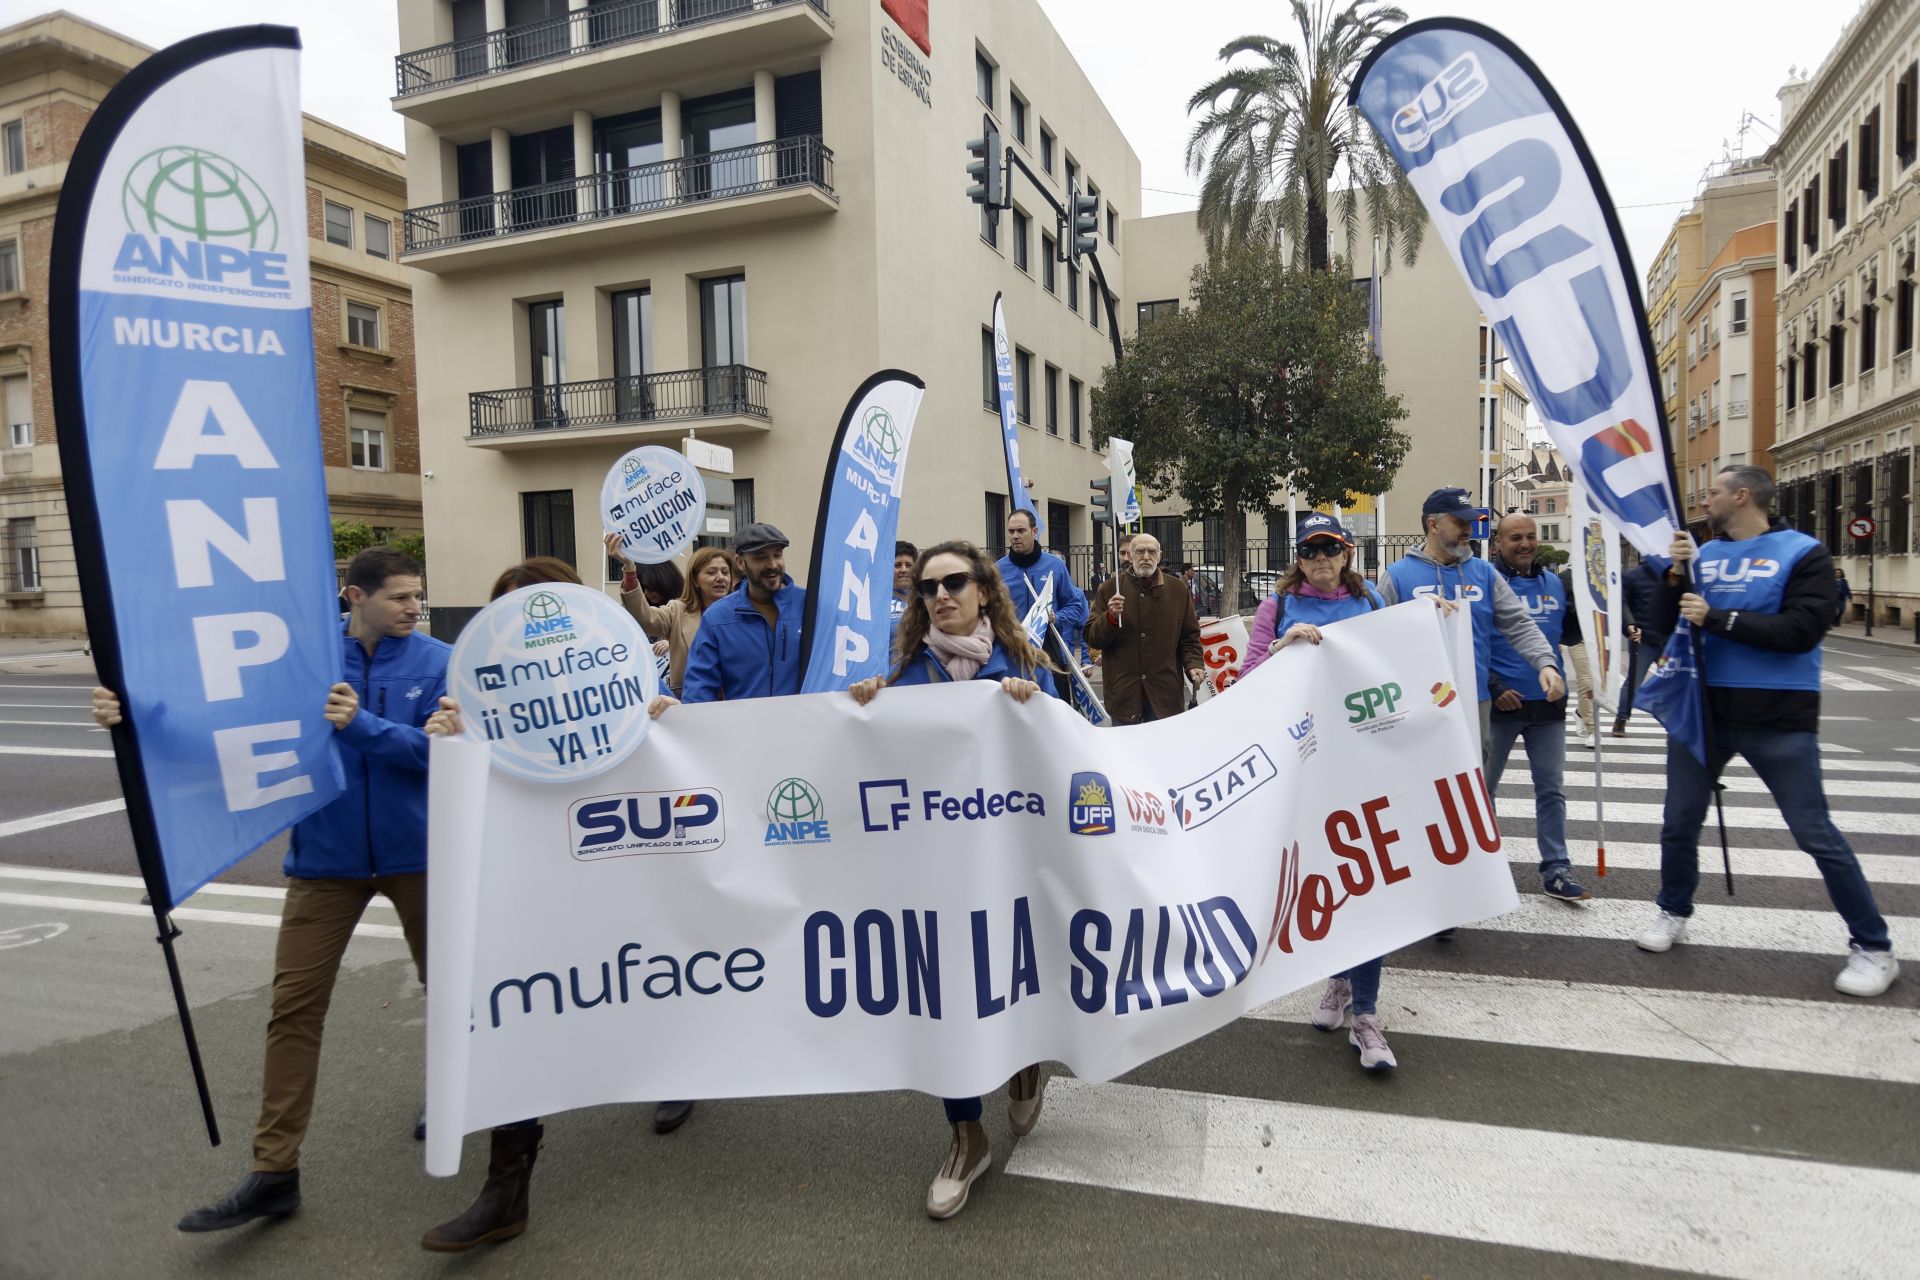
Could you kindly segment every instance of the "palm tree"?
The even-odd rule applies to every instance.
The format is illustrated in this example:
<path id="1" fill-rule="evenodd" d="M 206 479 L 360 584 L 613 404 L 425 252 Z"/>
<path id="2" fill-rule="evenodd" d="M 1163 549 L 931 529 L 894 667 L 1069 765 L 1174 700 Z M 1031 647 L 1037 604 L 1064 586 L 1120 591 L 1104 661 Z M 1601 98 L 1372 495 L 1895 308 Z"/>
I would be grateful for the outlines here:
<path id="1" fill-rule="evenodd" d="M 1329 192 L 1351 251 L 1364 199 L 1369 222 L 1390 260 L 1397 244 L 1409 266 L 1417 257 L 1426 220 L 1420 202 L 1387 148 L 1347 100 L 1352 77 L 1374 44 L 1407 16 L 1401 9 L 1369 0 L 1350 0 L 1337 9 L 1334 0 L 1289 0 L 1305 51 L 1267 36 L 1245 36 L 1224 46 L 1218 56 L 1227 69 L 1191 96 L 1188 114 L 1205 109 L 1191 131 L 1185 156 L 1189 172 L 1204 174 L 1198 218 L 1211 250 L 1243 241 L 1288 240 L 1312 268 L 1325 270 L 1329 261 Z M 1253 54 L 1256 60 L 1232 65 L 1243 54 Z"/>

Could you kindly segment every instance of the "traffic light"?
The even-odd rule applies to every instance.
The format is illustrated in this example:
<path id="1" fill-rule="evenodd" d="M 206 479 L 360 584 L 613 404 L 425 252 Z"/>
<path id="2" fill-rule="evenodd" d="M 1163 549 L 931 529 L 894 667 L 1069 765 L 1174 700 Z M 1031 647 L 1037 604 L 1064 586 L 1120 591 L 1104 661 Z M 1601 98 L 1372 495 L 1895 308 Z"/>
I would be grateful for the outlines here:
<path id="1" fill-rule="evenodd" d="M 1098 223 L 1099 197 L 1080 195 L 1077 191 L 1070 191 L 1070 261 L 1076 264 L 1081 257 L 1095 252 Z"/>
<path id="2" fill-rule="evenodd" d="M 1091 505 L 1092 519 L 1097 523 L 1111 523 L 1113 518 L 1112 495 L 1112 478 L 1101 478 L 1090 482 L 1092 493 Z"/>
<path id="3" fill-rule="evenodd" d="M 996 210 L 1004 206 L 1004 172 L 1001 164 L 1002 136 L 989 119 L 983 119 L 984 137 L 968 140 L 967 147 L 972 157 L 967 166 L 967 173 L 972 182 L 967 191 L 969 199 L 990 209 Z"/>

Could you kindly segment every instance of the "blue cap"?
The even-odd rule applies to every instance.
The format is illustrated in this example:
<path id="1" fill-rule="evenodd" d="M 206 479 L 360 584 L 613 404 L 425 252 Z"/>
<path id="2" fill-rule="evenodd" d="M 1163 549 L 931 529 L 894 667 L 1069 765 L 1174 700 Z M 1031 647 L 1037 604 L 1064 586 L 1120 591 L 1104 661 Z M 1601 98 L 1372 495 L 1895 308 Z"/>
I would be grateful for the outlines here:
<path id="1" fill-rule="evenodd" d="M 1471 521 L 1477 513 L 1477 509 L 1472 502 L 1469 489 L 1456 487 L 1437 489 L 1427 497 L 1422 508 L 1422 518 L 1437 515 L 1448 515 Z"/>
<path id="2" fill-rule="evenodd" d="M 1316 512 L 1301 520 L 1296 530 L 1296 542 L 1303 543 L 1315 538 L 1330 537 L 1348 546 L 1354 545 L 1351 534 L 1331 516 Z"/>

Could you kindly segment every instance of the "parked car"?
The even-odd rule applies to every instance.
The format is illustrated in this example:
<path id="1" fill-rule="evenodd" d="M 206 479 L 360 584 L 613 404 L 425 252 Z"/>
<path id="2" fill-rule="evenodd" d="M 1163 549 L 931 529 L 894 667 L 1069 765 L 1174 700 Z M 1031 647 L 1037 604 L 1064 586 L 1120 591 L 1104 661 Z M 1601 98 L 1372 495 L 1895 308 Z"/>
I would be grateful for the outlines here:
<path id="1" fill-rule="evenodd" d="M 1231 611 L 1250 615 L 1267 596 L 1273 594 L 1284 575 L 1279 572 L 1263 569 L 1243 569 L 1241 573 L 1240 601 Z M 1224 567 L 1219 565 L 1197 565 L 1196 577 L 1203 580 L 1202 596 L 1210 600 L 1223 600 Z"/>

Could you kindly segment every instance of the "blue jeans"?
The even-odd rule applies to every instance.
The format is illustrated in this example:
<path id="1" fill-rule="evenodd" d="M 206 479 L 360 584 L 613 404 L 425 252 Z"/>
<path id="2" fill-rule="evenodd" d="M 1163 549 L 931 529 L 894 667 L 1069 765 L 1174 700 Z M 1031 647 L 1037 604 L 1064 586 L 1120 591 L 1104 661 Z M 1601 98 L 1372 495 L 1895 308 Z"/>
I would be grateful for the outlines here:
<path id="1" fill-rule="evenodd" d="M 949 1123 L 976 1122 L 980 1120 L 983 1113 L 982 1099 L 977 1096 L 972 1098 L 954 1099 L 943 1099 L 947 1119 Z"/>
<path id="2" fill-rule="evenodd" d="M 1491 723 L 1488 768 L 1489 793 L 1496 792 L 1515 740 L 1523 736 L 1535 792 L 1536 840 L 1540 855 L 1539 869 L 1543 882 L 1570 870 L 1566 841 L 1566 805 L 1563 787 L 1566 749 L 1566 727 L 1564 719 L 1530 722 L 1495 718 Z"/>
<path id="3" fill-rule="evenodd" d="M 1817 734 L 1715 724 L 1708 743 L 1710 768 L 1704 768 L 1682 744 L 1668 740 L 1667 786 L 1662 833 L 1661 890 L 1656 899 L 1661 909 L 1675 916 L 1690 917 L 1698 881 L 1698 837 L 1709 805 L 1713 783 L 1734 753 L 1746 758 L 1768 788 L 1799 848 L 1815 859 L 1834 907 L 1847 924 L 1852 941 L 1867 950 L 1891 950 L 1888 928 L 1848 841 L 1831 822 L 1821 777 Z"/>
<path id="4" fill-rule="evenodd" d="M 1384 958 L 1378 958 L 1358 965 L 1334 976 L 1347 980 L 1351 986 L 1352 1012 L 1355 1017 L 1375 1013 Z"/>

